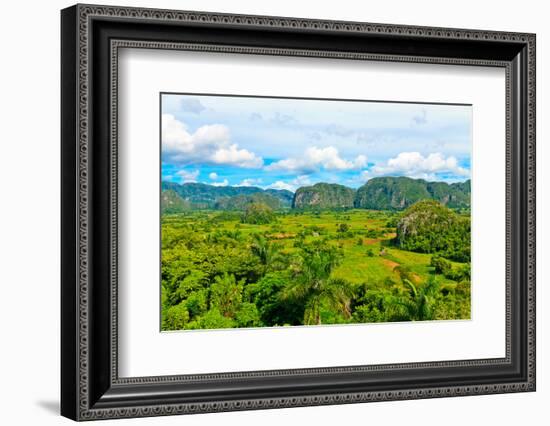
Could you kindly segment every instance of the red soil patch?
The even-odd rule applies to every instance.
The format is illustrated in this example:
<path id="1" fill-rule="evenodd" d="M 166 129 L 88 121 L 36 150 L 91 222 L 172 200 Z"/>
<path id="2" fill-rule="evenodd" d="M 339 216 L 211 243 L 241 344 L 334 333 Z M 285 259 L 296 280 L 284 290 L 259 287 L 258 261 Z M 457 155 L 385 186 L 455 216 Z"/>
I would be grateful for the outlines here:
<path id="1" fill-rule="evenodd" d="M 284 239 L 291 238 L 295 237 L 295 234 L 285 233 L 278 233 L 276 234 L 272 234 L 268 237 L 275 239 Z"/>
<path id="2" fill-rule="evenodd" d="M 400 265 L 396 262 L 392 261 L 388 259 L 382 259 L 382 262 L 393 271 L 394 268 Z"/>
<path id="3" fill-rule="evenodd" d="M 372 245 L 377 243 L 381 240 L 377 239 L 373 239 L 371 238 L 369 239 L 363 239 L 363 243 L 367 245 Z"/>

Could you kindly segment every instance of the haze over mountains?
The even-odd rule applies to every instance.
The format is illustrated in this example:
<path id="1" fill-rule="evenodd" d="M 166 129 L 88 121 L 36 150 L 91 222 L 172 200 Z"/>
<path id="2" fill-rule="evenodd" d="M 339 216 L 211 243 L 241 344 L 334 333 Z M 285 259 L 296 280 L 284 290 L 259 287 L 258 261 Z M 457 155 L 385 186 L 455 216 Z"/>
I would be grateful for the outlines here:
<path id="1" fill-rule="evenodd" d="M 179 184 L 171 182 L 162 182 L 161 204 L 163 213 L 176 213 L 190 210 L 205 209 L 230 210 L 244 210 L 249 203 L 263 203 L 275 210 L 286 209 L 303 209 L 360 208 L 376 210 L 402 210 L 420 200 L 429 199 L 436 200 L 450 208 L 470 208 L 471 180 L 449 184 L 442 182 L 429 182 L 425 180 L 405 177 L 377 177 L 371 179 L 357 190 L 339 184 L 323 183 L 298 188 L 295 193 L 287 190 L 264 189 L 252 186 L 216 186 L 200 183 L 189 183 Z"/>

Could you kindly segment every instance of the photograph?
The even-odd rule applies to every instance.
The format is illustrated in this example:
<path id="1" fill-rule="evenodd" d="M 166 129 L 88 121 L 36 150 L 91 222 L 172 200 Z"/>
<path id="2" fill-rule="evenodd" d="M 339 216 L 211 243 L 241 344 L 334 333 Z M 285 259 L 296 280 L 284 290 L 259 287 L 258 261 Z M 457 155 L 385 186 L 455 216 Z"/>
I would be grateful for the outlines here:
<path id="1" fill-rule="evenodd" d="M 413 321 L 469 320 L 471 316 L 471 213 L 472 105 L 376 100 L 297 98 L 229 94 L 167 93 L 160 93 L 160 139 L 161 331 L 336 325 Z"/>
<path id="2" fill-rule="evenodd" d="M 436 7 L 413 7 L 400 17 L 393 6 L 382 10 L 308 7 L 263 7 L 187 6 L 188 10 L 89 4 L 62 5 L 60 26 L 39 15 L 55 42 L 60 59 L 51 70 L 57 84 L 43 85 L 44 79 L 26 79 L 35 93 L 60 88 L 59 116 L 19 114 L 23 121 L 38 119 L 37 125 L 19 124 L 13 142 L 36 130 L 44 136 L 49 126 L 60 135 L 60 148 L 46 151 L 45 137 L 30 137 L 49 172 L 58 168 L 59 202 L 42 190 L 34 192 L 59 209 L 59 261 L 47 261 L 59 274 L 61 292 L 48 292 L 58 301 L 36 297 L 37 303 L 61 308 L 55 320 L 60 344 L 41 368 L 53 376 L 61 416 L 77 421 L 218 413 L 207 418 L 250 416 L 251 424 L 281 422 L 272 409 L 342 405 L 334 419 L 363 410 L 350 404 L 387 402 L 368 409 L 380 423 L 398 406 L 424 411 L 421 399 L 438 399 L 438 422 L 450 412 L 470 415 L 455 418 L 460 424 L 473 423 L 479 409 L 496 413 L 495 421 L 522 423 L 546 394 L 538 396 L 537 337 L 537 243 L 538 238 L 536 189 L 546 188 L 544 178 L 537 183 L 537 75 L 545 75 L 537 50 L 548 34 L 541 12 L 527 20 L 534 7 L 494 14 L 495 7 L 473 14 L 467 6 L 445 14 Z M 34 208 L 4 210 L 27 217 L 22 228 L 4 222 L 20 233 L 12 251 L 28 244 L 19 231 L 37 223 L 37 229 L 49 231 Z M 54 337 L 36 331 L 36 315 L 28 315 L 34 349 Z M 27 101 L 18 83 L 12 85 L 17 102 Z M 522 392 L 523 407 L 514 407 L 512 394 Z M 9 155 L 17 177 L 24 163 Z M 17 267 L 14 283 L 26 268 Z M 402 420 L 426 417 L 409 413 Z M 30 411 L 17 406 L 16 415 Z"/>

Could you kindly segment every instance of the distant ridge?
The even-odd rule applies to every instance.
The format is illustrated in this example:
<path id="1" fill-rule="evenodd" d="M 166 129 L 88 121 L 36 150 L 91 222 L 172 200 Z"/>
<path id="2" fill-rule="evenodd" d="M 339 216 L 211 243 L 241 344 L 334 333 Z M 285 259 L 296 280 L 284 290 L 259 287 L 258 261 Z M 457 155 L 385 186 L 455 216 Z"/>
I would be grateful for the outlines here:
<path id="1" fill-rule="evenodd" d="M 171 182 L 161 182 L 162 195 L 161 199 L 163 212 L 174 213 L 181 211 L 204 209 L 231 210 L 243 211 L 249 203 L 263 203 L 275 210 L 292 208 L 299 209 L 359 208 L 377 210 L 402 210 L 421 200 L 435 200 L 450 208 L 469 208 L 471 203 L 471 181 L 448 184 L 444 182 L 430 182 L 423 179 L 416 179 L 405 177 L 375 177 L 356 190 L 339 184 L 323 183 L 298 188 L 295 193 L 287 190 L 265 189 L 251 186 L 218 186 L 201 183 L 189 183 L 179 184 Z"/>
<path id="2" fill-rule="evenodd" d="M 355 190 L 351 188 L 338 184 L 320 183 L 316 183 L 315 185 L 302 187 L 296 190 L 292 204 L 292 208 L 314 208 L 318 209 L 333 208 L 350 208 L 354 207 Z"/>
<path id="3" fill-rule="evenodd" d="M 247 186 L 218 186 L 201 183 L 188 183 L 180 184 L 162 181 L 161 188 L 163 192 L 170 190 L 174 192 L 185 201 L 189 203 L 189 209 L 220 209 L 239 210 L 246 204 L 255 200 L 264 202 L 269 205 L 272 204 L 274 208 L 290 208 L 294 194 L 290 191 L 284 190 L 269 189 L 265 190 L 259 187 Z M 235 197 L 241 197 L 238 199 L 231 199 Z M 258 200 L 259 196 L 263 200 Z"/>
<path id="4" fill-rule="evenodd" d="M 357 208 L 361 208 L 377 210 L 400 210 L 404 209 L 420 200 L 429 199 L 435 200 L 450 208 L 470 208 L 471 186 L 470 179 L 464 182 L 448 184 L 444 182 L 429 182 L 423 179 L 414 179 L 406 177 L 377 177 L 371 179 L 357 190 L 354 205 Z"/>

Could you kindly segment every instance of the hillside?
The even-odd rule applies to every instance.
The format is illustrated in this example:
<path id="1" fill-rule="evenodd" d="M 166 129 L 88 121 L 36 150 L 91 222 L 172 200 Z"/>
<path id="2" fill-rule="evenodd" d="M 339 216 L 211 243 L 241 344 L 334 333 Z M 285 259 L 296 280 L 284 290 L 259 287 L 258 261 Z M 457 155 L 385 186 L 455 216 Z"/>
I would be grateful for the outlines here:
<path id="1" fill-rule="evenodd" d="M 294 193 L 288 190 L 264 189 L 257 187 L 217 186 L 200 183 L 190 183 L 180 184 L 162 181 L 162 212 L 167 213 L 174 213 L 192 210 L 209 209 L 243 211 L 252 203 L 262 203 L 274 210 L 293 208 L 298 209 L 324 209 L 357 208 L 375 210 L 403 210 L 421 200 L 434 200 L 451 209 L 470 208 L 471 186 L 470 179 L 464 182 L 449 184 L 442 182 L 428 182 L 422 179 L 414 179 L 406 177 L 378 177 L 372 179 L 356 190 L 339 184 L 320 183 L 310 186 L 301 187 Z"/>
<path id="2" fill-rule="evenodd" d="M 238 195 L 230 197 L 223 197 L 218 199 L 215 203 L 215 209 L 222 210 L 227 210 L 244 211 L 251 204 L 255 204 L 259 203 L 264 204 L 273 210 L 278 210 L 289 207 L 287 203 L 285 203 L 279 198 L 267 192 L 259 192 L 248 195 Z"/>
<path id="3" fill-rule="evenodd" d="M 470 218 L 466 216 L 461 216 L 435 200 L 423 200 L 409 207 L 402 215 L 397 225 L 396 242 L 398 247 L 405 250 L 426 253 L 436 253 L 459 262 L 470 262 Z"/>
<path id="4" fill-rule="evenodd" d="M 470 186 L 470 180 L 460 183 L 448 184 L 444 182 L 428 182 L 422 179 L 414 179 L 406 177 L 378 177 L 371 179 L 364 185 L 357 190 L 354 203 L 355 208 L 361 208 L 377 210 L 402 210 L 421 200 L 428 199 L 433 199 L 450 208 L 469 208 L 471 191 Z"/>
<path id="5" fill-rule="evenodd" d="M 162 182 L 161 188 L 163 192 L 170 190 L 174 192 L 185 201 L 189 203 L 192 209 L 229 209 L 242 210 L 244 206 L 250 202 L 254 202 L 256 198 L 261 197 L 261 201 L 273 208 L 290 208 L 293 197 L 293 193 L 286 190 L 278 190 L 272 189 L 264 190 L 257 187 L 241 186 L 243 187 L 231 186 L 217 186 L 200 183 L 189 183 L 179 184 L 171 182 Z M 240 198 L 231 199 L 238 196 Z M 278 203 L 277 207 L 274 206 Z"/>
<path id="6" fill-rule="evenodd" d="M 190 203 L 185 200 L 181 197 L 173 190 L 164 190 L 161 194 L 161 212 L 164 214 L 171 214 L 178 213 L 192 209 Z"/>
<path id="7" fill-rule="evenodd" d="M 342 185 L 323 183 L 318 183 L 312 186 L 301 187 L 295 192 L 292 207 L 300 209 L 309 208 L 323 209 L 328 208 L 352 208 L 354 202 L 355 190 Z"/>

